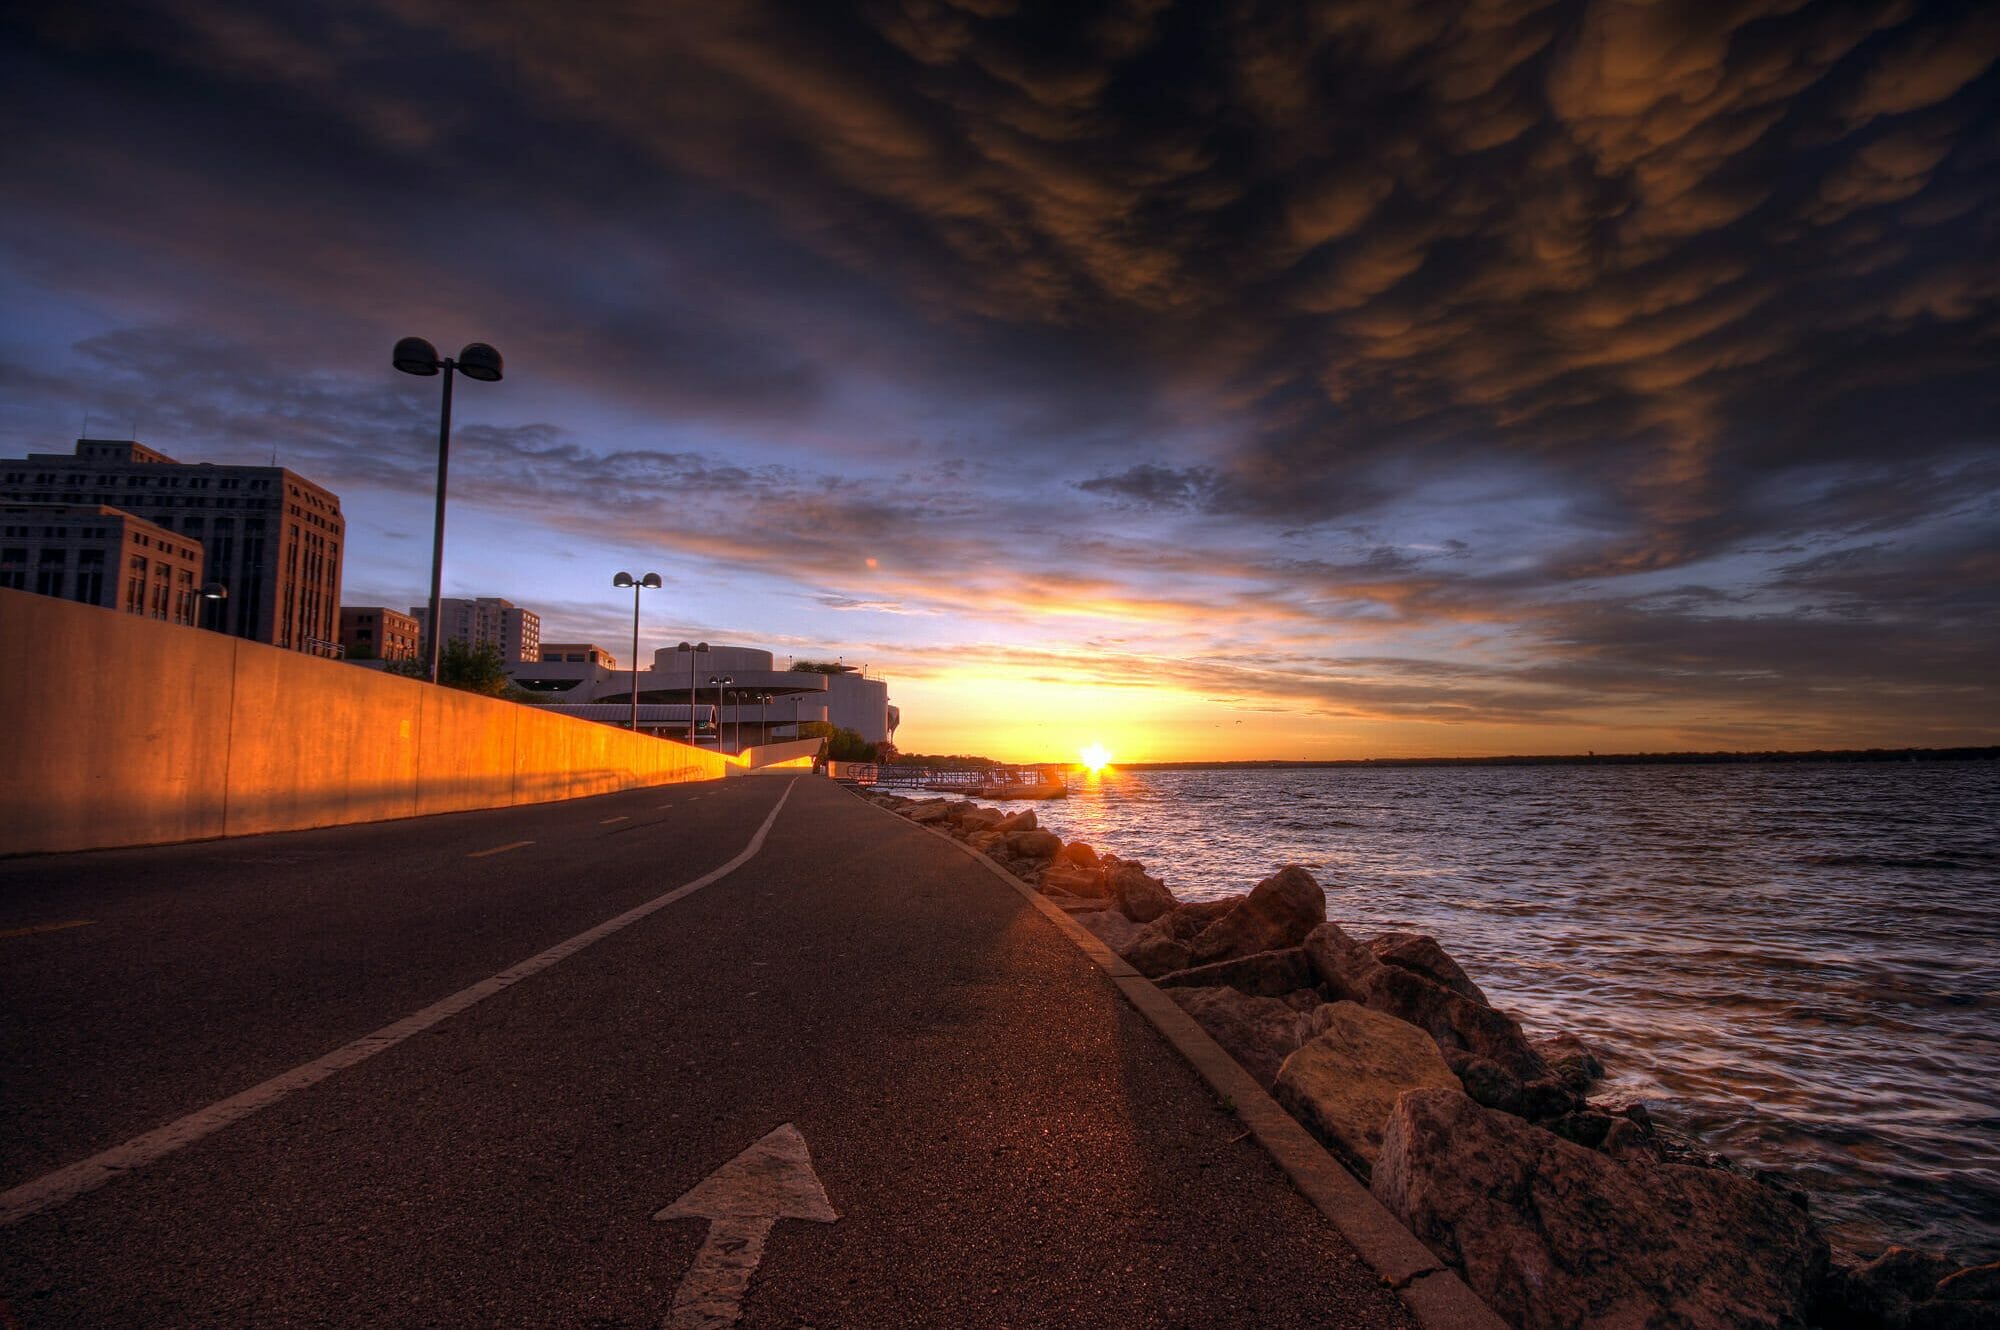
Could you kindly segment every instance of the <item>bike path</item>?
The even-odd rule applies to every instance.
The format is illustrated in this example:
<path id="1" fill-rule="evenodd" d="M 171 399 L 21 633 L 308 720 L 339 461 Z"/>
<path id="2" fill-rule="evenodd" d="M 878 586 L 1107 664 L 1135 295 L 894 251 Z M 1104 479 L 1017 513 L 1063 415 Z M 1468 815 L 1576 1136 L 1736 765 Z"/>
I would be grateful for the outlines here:
<path id="1" fill-rule="evenodd" d="M 1113 984 L 1048 920 L 958 849 L 820 780 L 765 778 L 731 798 L 786 799 L 757 854 L 732 872 L 434 1026 L 166 1156 L 0 1232 L 0 1293 L 21 1325 L 663 1325 L 709 1234 L 703 1220 L 653 1217 L 788 1123 L 803 1141 L 835 1221 L 776 1220 L 739 1300 L 742 1326 L 1409 1326 L 1407 1312 Z M 688 875 L 649 860 L 654 834 L 621 836 L 632 877 L 666 892 Z"/>

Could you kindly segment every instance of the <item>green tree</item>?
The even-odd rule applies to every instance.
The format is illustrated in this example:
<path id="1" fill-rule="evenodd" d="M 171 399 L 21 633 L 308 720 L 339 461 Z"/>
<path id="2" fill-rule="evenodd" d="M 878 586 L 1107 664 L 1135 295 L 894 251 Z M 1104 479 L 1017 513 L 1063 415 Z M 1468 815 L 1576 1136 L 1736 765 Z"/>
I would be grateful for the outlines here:
<path id="1" fill-rule="evenodd" d="M 497 644 L 487 642 L 474 645 L 456 639 L 443 644 L 439 668 L 439 682 L 445 686 L 483 695 L 498 697 L 508 694 L 512 686 L 506 673 L 504 656 Z"/>
<path id="2" fill-rule="evenodd" d="M 442 685 L 483 695 L 521 700 L 537 696 L 519 688 L 507 677 L 505 659 L 498 645 L 491 643 L 472 645 L 453 639 L 442 645 L 439 666 L 439 681 Z M 388 663 L 384 672 L 420 680 L 428 677 L 428 662 L 420 656 Z"/>
<path id="3" fill-rule="evenodd" d="M 497 644 L 487 643 L 472 647 L 458 640 L 445 643 L 440 654 L 439 681 L 444 686 L 525 704 L 549 704 L 563 699 L 522 688 L 507 677 L 505 659 Z M 420 656 L 388 662 L 385 667 L 385 673 L 421 680 L 428 678 L 428 662 Z"/>
<path id="4" fill-rule="evenodd" d="M 827 755 L 834 761 L 873 762 L 878 760 L 878 746 L 867 742 L 856 730 L 845 727 L 837 727 L 828 722 L 814 721 L 803 724 L 800 728 L 803 736 L 827 739 L 828 744 Z"/>

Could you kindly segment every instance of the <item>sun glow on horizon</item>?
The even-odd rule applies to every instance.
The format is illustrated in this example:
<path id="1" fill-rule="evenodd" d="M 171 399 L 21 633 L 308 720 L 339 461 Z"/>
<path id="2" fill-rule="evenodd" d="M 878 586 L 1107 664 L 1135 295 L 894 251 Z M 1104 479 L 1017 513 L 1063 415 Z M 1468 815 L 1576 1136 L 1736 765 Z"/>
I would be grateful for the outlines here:
<path id="1" fill-rule="evenodd" d="M 1093 742 L 1082 750 L 1079 755 L 1084 765 L 1094 774 L 1099 772 L 1112 761 L 1112 754 L 1099 742 Z"/>

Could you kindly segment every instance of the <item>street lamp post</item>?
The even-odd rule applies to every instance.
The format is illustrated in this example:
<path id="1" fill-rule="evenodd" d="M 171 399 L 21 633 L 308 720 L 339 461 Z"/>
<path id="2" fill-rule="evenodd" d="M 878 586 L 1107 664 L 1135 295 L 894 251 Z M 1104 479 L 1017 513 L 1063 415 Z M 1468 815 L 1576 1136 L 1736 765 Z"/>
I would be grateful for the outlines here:
<path id="1" fill-rule="evenodd" d="M 219 614 L 220 606 L 228 600 L 228 588 L 220 582 L 212 581 L 203 585 L 199 593 L 197 621 L 196 627 L 210 626 L 204 621 L 212 617 L 209 613 L 209 605 L 214 604 Z"/>
<path id="2" fill-rule="evenodd" d="M 441 580 L 453 375 L 454 369 L 477 381 L 494 382 L 503 379 L 503 362 L 500 353 L 490 345 L 477 342 L 465 345 L 456 360 L 439 357 L 433 345 L 423 338 L 407 337 L 397 341 L 391 360 L 397 370 L 419 376 L 435 376 L 442 370 L 444 376 L 439 441 L 433 552 L 428 620 L 427 679 L 434 684 L 438 681 L 441 650 L 440 614 Z"/>
<path id="3" fill-rule="evenodd" d="M 701 654 L 706 654 L 710 648 L 705 642 L 693 644 L 683 641 L 676 646 L 676 652 L 689 653 L 690 685 L 690 713 L 688 725 L 688 742 L 691 747 L 695 744 L 696 728 L 695 722 L 696 690 L 696 657 Z"/>
<path id="4" fill-rule="evenodd" d="M 717 724 L 717 748 L 719 755 L 723 750 L 722 710 L 723 706 L 723 688 L 733 684 L 733 678 L 729 676 L 715 676 L 711 675 L 708 681 L 711 685 L 717 686 L 718 709 Z"/>
<path id="5" fill-rule="evenodd" d="M 631 697 L 630 730 L 636 733 L 639 693 L 637 681 L 640 604 L 641 589 L 658 589 L 664 584 L 658 573 L 647 573 L 637 580 L 628 572 L 620 571 L 614 576 L 613 587 L 631 587 L 634 592 L 634 611 L 631 668 L 632 680 Z"/>

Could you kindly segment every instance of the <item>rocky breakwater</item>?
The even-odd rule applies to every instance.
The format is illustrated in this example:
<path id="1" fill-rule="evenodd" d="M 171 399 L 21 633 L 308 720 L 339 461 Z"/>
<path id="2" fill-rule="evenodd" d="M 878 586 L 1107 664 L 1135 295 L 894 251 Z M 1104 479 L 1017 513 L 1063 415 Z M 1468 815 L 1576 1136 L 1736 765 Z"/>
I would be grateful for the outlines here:
<path id="1" fill-rule="evenodd" d="M 872 794 L 872 801 L 962 840 L 1065 909 L 1182 1006 L 1498 1314 L 1524 1330 L 1818 1327 L 1822 1330 L 1959 1330 L 2000 1326 L 2000 1265 L 1958 1269 L 1940 1256 L 1896 1247 L 1860 1266 L 1836 1263 L 1811 1217 L 1804 1192 L 1780 1175 L 1748 1172 L 1655 1121 L 1645 1107 L 1590 1098 L 1604 1071 L 1584 1040 L 1569 1032 L 1533 1040 L 1432 937 L 1394 932 L 1358 940 L 1326 917 L 1326 893 L 1305 868 L 1285 866 L 1242 895 L 1184 904 L 1142 865 L 1041 830 L 1032 811 L 1008 814 L 969 802 Z"/>

